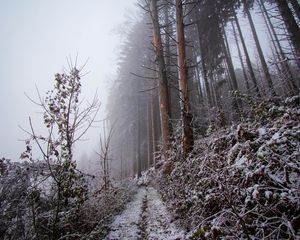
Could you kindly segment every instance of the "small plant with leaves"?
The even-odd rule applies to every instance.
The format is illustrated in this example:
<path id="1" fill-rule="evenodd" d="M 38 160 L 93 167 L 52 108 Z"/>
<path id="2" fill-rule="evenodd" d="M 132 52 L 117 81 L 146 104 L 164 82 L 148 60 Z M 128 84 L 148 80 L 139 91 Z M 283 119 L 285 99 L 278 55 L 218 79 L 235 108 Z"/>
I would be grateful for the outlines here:
<path id="1" fill-rule="evenodd" d="M 59 226 L 59 222 L 62 221 L 61 216 L 61 211 L 67 211 L 71 208 L 79 208 L 85 201 L 87 197 L 87 185 L 85 182 L 84 176 L 80 171 L 76 169 L 76 161 L 74 160 L 73 153 L 74 144 L 85 134 L 95 121 L 100 105 L 96 96 L 86 107 L 82 108 L 83 101 L 80 101 L 81 85 L 81 70 L 74 66 L 68 72 L 58 73 L 55 76 L 55 81 L 53 90 L 47 92 L 45 98 L 42 98 L 38 90 L 39 102 L 37 103 L 43 110 L 43 122 L 47 130 L 47 136 L 42 136 L 37 134 L 33 126 L 31 118 L 29 118 L 30 128 L 29 132 L 30 137 L 26 142 L 26 150 L 21 154 L 21 158 L 28 159 L 33 162 L 33 145 L 36 145 L 42 155 L 47 167 L 41 178 L 50 178 L 53 210 L 52 211 L 52 218 L 49 222 L 50 224 L 51 234 L 54 238 L 61 236 L 63 231 Z"/>

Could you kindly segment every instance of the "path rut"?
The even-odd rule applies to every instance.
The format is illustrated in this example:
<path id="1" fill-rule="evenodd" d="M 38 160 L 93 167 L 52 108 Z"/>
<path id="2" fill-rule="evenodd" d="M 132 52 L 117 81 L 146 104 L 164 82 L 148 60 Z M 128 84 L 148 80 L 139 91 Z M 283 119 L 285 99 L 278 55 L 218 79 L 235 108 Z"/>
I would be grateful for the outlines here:
<path id="1" fill-rule="evenodd" d="M 181 240 L 185 239 L 184 231 L 180 229 L 171 222 L 171 217 L 160 197 L 159 193 L 152 187 L 140 187 L 133 200 L 129 203 L 127 205 L 125 209 L 120 215 L 116 216 L 114 221 L 111 225 L 109 235 L 104 239 L 109 240 Z"/>

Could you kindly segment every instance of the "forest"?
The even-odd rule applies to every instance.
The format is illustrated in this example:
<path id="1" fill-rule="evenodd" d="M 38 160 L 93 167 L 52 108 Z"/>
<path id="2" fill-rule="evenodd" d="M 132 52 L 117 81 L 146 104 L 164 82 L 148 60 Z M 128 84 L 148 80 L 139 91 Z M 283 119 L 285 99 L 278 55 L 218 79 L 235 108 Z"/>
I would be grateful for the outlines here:
<path id="1" fill-rule="evenodd" d="M 26 131 L 28 135 L 20 161 L 16 162 L 4 157 L 0 159 L 0 239 L 154 239 L 300 239 L 300 32 L 300 1 L 293 0 L 137 0 L 139 14 L 134 19 L 119 52 L 117 74 L 110 87 L 106 107 L 107 115 L 98 128 L 93 128 L 99 114 L 100 104 L 96 94 L 88 103 L 82 101 L 83 67 L 70 59 L 67 71 L 55 74 L 53 88 L 44 94 L 38 91 L 38 101 L 29 99 L 42 110 L 42 122 L 46 130 L 44 135 L 38 135 L 30 117 Z M 98 131 L 100 135 L 97 151 L 78 158 L 74 152 L 75 145 L 83 138 L 87 131 Z M 97 163 L 97 172 L 87 163 L 91 160 Z M 37 151 L 41 157 L 36 157 Z"/>

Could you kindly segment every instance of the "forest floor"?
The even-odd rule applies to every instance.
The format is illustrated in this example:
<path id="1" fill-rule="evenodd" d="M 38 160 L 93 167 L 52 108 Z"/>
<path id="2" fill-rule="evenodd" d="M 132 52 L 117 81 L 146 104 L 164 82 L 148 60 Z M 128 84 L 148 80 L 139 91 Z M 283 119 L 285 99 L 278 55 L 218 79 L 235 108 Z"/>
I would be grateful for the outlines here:
<path id="1" fill-rule="evenodd" d="M 171 217 L 160 197 L 159 193 L 152 187 L 140 187 L 133 200 L 127 205 L 125 209 L 120 215 L 116 216 L 114 221 L 110 227 L 110 232 L 106 238 L 106 240 L 128 239 L 133 240 L 133 239 L 140 240 L 138 239 L 149 240 L 180 240 L 185 239 L 184 231 L 179 229 L 175 224 L 171 222 Z"/>

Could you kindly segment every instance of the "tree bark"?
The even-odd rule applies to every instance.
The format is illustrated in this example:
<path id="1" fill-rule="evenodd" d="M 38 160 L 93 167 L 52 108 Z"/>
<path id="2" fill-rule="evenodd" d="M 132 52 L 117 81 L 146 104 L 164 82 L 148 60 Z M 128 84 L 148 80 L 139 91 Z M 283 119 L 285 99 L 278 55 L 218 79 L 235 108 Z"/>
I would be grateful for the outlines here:
<path id="1" fill-rule="evenodd" d="M 159 22 L 157 7 L 157 0 L 150 0 L 150 8 L 154 31 L 153 36 L 154 34 L 154 40 L 153 40 L 158 68 L 158 76 L 159 98 L 160 112 L 161 122 L 161 126 L 163 145 L 165 156 L 170 145 L 171 131 L 172 133 L 170 122 L 170 113 L 169 104 L 168 87 L 166 69 L 163 53 L 162 43 L 161 38 Z"/>
<path id="2" fill-rule="evenodd" d="M 291 4 L 297 16 L 299 21 L 300 21 L 300 5 L 298 1 L 296 0 L 289 0 L 289 1 Z"/>
<path id="3" fill-rule="evenodd" d="M 294 47 L 298 60 L 299 63 L 300 59 L 300 30 L 298 25 L 290 9 L 286 0 L 276 0 L 278 8 L 285 24 L 287 28 L 287 30 L 289 34 L 290 39 Z"/>
<path id="4" fill-rule="evenodd" d="M 177 39 L 178 63 L 179 78 L 179 82 L 181 101 L 181 110 L 183 129 L 183 148 L 185 156 L 192 150 L 194 142 L 193 132 L 192 125 L 192 116 L 189 99 L 188 88 L 188 75 L 187 77 L 188 70 L 186 64 L 185 41 L 184 31 L 183 14 L 183 5 L 182 0 L 176 0 L 176 17 Z"/>

